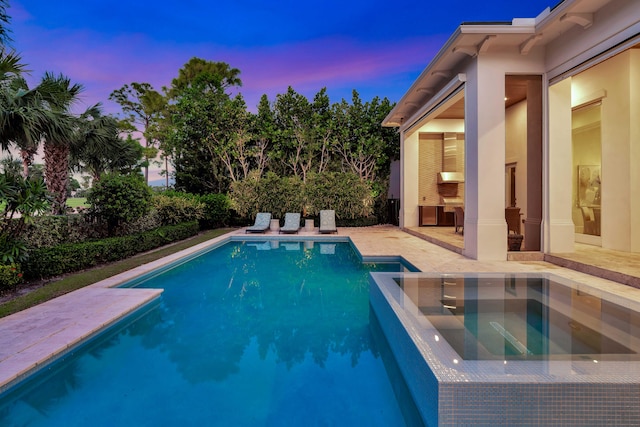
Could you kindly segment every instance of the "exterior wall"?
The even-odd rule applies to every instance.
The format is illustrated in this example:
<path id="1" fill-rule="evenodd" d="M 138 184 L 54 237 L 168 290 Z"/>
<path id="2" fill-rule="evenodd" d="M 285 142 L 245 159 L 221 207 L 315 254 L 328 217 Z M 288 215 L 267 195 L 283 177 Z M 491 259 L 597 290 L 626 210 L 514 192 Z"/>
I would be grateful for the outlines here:
<path id="1" fill-rule="evenodd" d="M 602 160 L 601 171 L 602 177 L 602 221 L 601 225 L 602 247 L 616 250 L 631 251 L 634 231 L 640 226 L 638 218 L 640 211 L 632 209 L 632 203 L 637 203 L 633 187 L 637 186 L 637 181 L 632 180 L 632 170 L 637 168 L 638 157 L 634 158 L 631 133 L 631 96 L 632 80 L 638 80 L 637 76 L 632 76 L 632 51 L 626 51 L 573 77 L 572 82 L 572 97 L 574 105 L 602 97 L 601 120 Z"/>

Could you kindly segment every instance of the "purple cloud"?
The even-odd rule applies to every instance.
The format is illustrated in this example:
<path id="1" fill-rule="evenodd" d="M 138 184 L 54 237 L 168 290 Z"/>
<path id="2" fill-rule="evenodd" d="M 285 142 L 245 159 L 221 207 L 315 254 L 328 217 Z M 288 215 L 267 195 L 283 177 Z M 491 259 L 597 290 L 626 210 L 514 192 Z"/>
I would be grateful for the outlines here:
<path id="1" fill-rule="evenodd" d="M 437 50 L 444 37 L 438 36 L 408 39 L 402 42 L 362 43 L 343 36 L 265 47 L 233 48 L 207 43 L 176 43 L 158 42 L 143 34 L 131 34 L 110 36 L 88 30 L 46 29 L 30 25 L 27 13 L 20 13 L 14 34 L 16 48 L 33 71 L 31 79 L 35 83 L 46 70 L 65 74 L 74 81 L 84 85 L 83 102 L 86 106 L 102 101 L 110 112 L 117 112 L 119 108 L 108 101 L 108 94 L 125 84 L 133 82 L 148 82 L 158 90 L 169 85 L 180 69 L 191 57 L 196 56 L 215 61 L 223 61 L 241 70 L 243 86 L 240 90 L 251 110 L 255 109 L 261 95 L 266 93 L 271 100 L 291 86 L 297 91 L 311 98 L 321 87 L 327 87 L 332 101 L 339 101 L 342 97 L 350 99 L 352 89 L 382 83 L 386 79 L 397 80 L 397 75 L 419 72 Z M 396 101 L 410 84 L 409 80 L 392 92 L 375 94 Z"/>

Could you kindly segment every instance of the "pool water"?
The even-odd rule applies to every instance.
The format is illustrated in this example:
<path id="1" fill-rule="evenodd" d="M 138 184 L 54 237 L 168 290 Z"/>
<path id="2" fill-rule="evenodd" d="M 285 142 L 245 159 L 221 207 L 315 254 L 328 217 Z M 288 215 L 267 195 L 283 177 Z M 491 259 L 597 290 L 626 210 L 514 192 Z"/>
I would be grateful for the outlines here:
<path id="1" fill-rule="evenodd" d="M 368 275 L 370 271 L 404 271 L 400 263 L 363 263 L 349 243 L 287 242 L 231 242 L 156 276 L 134 284 L 138 287 L 164 288 L 162 299 L 128 322 L 120 324 L 0 396 L 0 426 L 98 426 L 135 425 L 306 426 L 335 425 L 404 426 L 403 410 L 394 394 L 394 387 L 401 379 L 388 377 L 377 342 L 373 338 L 370 322 Z"/>
<path id="2" fill-rule="evenodd" d="M 416 280 L 404 278 L 396 280 L 420 311 L 463 360 L 612 360 L 625 361 L 640 360 L 640 343 L 637 339 L 640 316 L 636 307 L 624 306 L 592 294 L 575 286 L 566 286 L 546 276 L 537 277 L 510 275 L 501 277 L 491 276 L 466 277 L 449 275 L 441 277 L 422 277 Z"/>

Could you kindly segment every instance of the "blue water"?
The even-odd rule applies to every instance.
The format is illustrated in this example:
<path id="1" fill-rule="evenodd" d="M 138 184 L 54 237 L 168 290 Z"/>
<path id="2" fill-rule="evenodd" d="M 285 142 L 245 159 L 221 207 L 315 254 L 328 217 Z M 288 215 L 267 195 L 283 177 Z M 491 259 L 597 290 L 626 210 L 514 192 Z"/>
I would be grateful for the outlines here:
<path id="1" fill-rule="evenodd" d="M 406 424 L 369 326 L 368 271 L 400 271 L 399 263 L 363 264 L 348 243 L 260 243 L 232 242 L 135 286 L 165 289 L 161 300 L 136 319 L 105 334 L 0 397 L 0 426 L 157 426 L 161 425 L 206 426 L 401 426 Z"/>

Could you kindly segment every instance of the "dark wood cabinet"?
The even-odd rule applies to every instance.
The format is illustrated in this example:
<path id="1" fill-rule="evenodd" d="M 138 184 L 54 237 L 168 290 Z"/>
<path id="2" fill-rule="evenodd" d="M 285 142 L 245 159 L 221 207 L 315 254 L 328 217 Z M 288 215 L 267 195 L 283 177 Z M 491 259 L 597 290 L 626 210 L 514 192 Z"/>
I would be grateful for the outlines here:
<path id="1" fill-rule="evenodd" d="M 454 226 L 454 212 L 450 212 L 446 211 L 444 206 L 419 206 L 419 226 Z"/>

